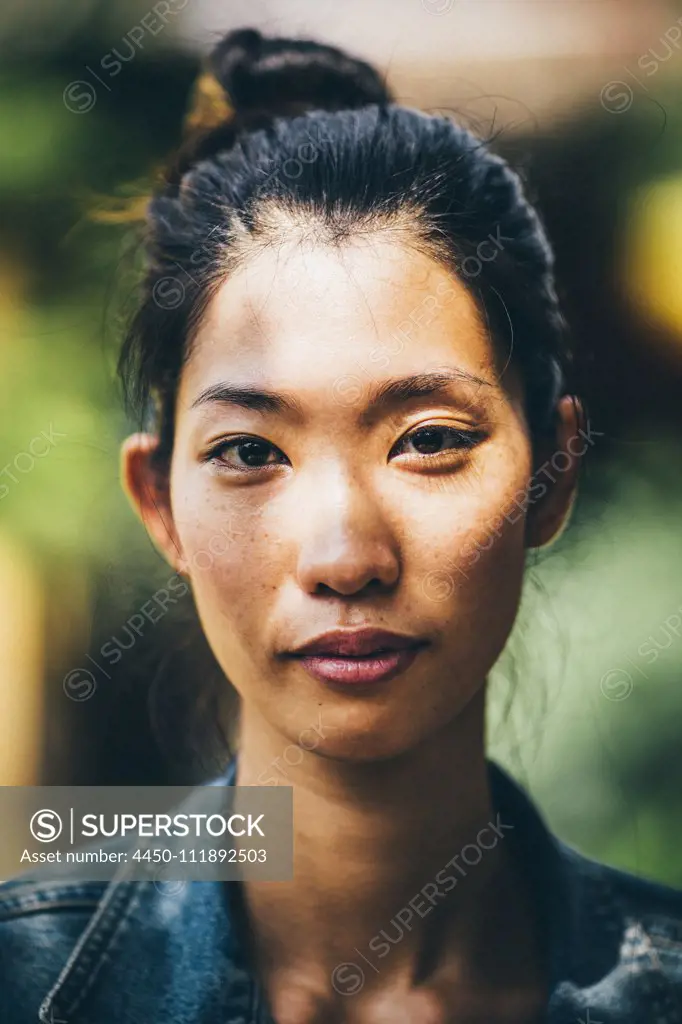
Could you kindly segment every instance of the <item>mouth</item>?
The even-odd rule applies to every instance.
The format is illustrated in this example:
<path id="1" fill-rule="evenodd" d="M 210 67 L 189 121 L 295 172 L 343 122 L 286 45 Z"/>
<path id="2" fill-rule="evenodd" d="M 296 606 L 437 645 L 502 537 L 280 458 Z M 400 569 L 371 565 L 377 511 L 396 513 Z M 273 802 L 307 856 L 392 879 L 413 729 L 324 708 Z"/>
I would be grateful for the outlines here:
<path id="1" fill-rule="evenodd" d="M 413 663 L 419 652 L 427 646 L 428 642 L 422 638 L 410 637 L 381 630 L 366 629 L 358 631 L 335 631 L 326 634 L 287 653 L 288 657 L 298 660 L 309 673 L 322 682 L 346 686 L 365 685 L 388 681 L 404 671 Z"/>

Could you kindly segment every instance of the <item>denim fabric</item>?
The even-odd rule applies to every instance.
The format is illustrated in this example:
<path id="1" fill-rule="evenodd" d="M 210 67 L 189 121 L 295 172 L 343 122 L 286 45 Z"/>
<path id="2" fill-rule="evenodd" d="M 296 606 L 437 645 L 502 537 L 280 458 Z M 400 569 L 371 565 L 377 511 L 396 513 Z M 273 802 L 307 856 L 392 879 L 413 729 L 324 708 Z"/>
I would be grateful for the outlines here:
<path id="1" fill-rule="evenodd" d="M 0 885 L 0 1024 L 243 1024 L 272 1024 L 265 998 L 247 962 L 244 939 L 245 922 L 238 883 L 188 882 L 178 890 L 151 882 L 126 880 L 124 866 L 111 882 L 86 883 L 70 878 L 48 881 L 35 871 Z M 682 1024 L 682 892 L 594 862 L 551 834 L 528 795 L 500 766 L 487 761 L 494 805 L 502 821 L 513 825 L 510 835 L 544 912 L 549 944 L 551 983 L 546 1021 L 552 1024 Z M 235 761 L 213 785 L 234 784 Z"/>

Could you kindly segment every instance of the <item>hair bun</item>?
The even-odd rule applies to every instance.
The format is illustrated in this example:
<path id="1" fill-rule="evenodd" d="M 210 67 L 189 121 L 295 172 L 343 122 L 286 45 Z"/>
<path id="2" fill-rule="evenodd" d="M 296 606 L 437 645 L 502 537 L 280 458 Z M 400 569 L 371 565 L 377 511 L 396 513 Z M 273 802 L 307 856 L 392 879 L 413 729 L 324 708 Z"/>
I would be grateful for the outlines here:
<path id="1" fill-rule="evenodd" d="M 393 97 L 375 69 L 366 62 L 350 57 L 338 49 L 311 41 L 285 38 L 266 38 L 254 28 L 232 31 L 214 48 L 209 58 L 209 68 L 224 90 L 237 115 L 251 114 L 288 116 L 314 109 L 338 110 L 392 102 Z"/>
<path id="2" fill-rule="evenodd" d="M 359 108 L 373 104 L 383 105 L 393 102 L 393 97 L 375 69 L 366 62 L 352 58 L 336 48 L 311 41 L 282 38 L 265 38 L 255 29 L 240 29 L 227 34 L 211 52 L 204 70 L 196 80 L 189 108 L 184 120 L 182 142 L 163 173 L 161 191 L 174 196 L 185 173 L 199 160 L 213 156 L 217 151 L 231 149 L 241 133 L 265 127 L 276 117 L 290 117 L 314 110 L 334 110 Z"/>

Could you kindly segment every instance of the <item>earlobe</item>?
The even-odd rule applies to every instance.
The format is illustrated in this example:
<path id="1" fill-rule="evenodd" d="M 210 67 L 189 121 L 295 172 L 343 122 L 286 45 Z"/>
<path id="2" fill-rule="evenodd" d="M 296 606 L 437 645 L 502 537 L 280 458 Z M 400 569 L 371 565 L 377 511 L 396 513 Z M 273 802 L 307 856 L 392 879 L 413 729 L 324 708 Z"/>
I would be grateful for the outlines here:
<path id="1" fill-rule="evenodd" d="M 585 449 L 580 445 L 579 426 L 583 419 L 581 406 L 574 396 L 564 394 L 557 404 L 555 442 L 547 447 L 539 460 L 528 489 L 529 493 L 533 493 L 533 484 L 543 483 L 542 495 L 536 503 L 529 504 L 527 516 L 526 543 L 527 548 L 543 548 L 557 541 L 568 525 L 577 494 L 577 485 L 580 461 Z"/>
<path id="2" fill-rule="evenodd" d="M 547 516 L 540 509 L 536 519 L 530 512 L 528 519 L 527 548 L 538 550 L 549 547 L 558 541 L 568 527 L 577 496 L 577 486 L 571 494 L 567 505 L 561 515 Z"/>
<path id="3" fill-rule="evenodd" d="M 184 564 L 174 524 L 170 499 L 170 490 L 168 476 L 162 473 L 153 460 L 158 446 L 158 437 L 147 433 L 136 433 L 126 439 L 121 448 L 121 475 L 123 488 L 134 510 L 139 517 L 156 547 L 175 570 L 181 572 Z"/>

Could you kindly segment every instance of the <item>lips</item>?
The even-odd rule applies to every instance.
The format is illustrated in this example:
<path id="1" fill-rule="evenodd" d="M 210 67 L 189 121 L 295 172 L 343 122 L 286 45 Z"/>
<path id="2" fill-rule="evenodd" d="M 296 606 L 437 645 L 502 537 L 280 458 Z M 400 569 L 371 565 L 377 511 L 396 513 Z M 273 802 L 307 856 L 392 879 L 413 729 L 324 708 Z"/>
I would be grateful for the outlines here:
<path id="1" fill-rule="evenodd" d="M 290 652 L 293 656 L 316 655 L 355 657 L 363 657 L 384 652 L 393 652 L 423 645 L 425 641 L 419 638 L 406 636 L 378 629 L 365 629 L 357 631 L 334 630 L 324 634 Z"/>
<path id="2" fill-rule="evenodd" d="M 374 629 L 356 631 L 333 631 L 320 636 L 289 653 L 301 663 L 309 673 L 322 682 L 344 686 L 384 682 L 398 675 L 411 665 L 419 652 L 427 644 L 425 640 Z"/>

